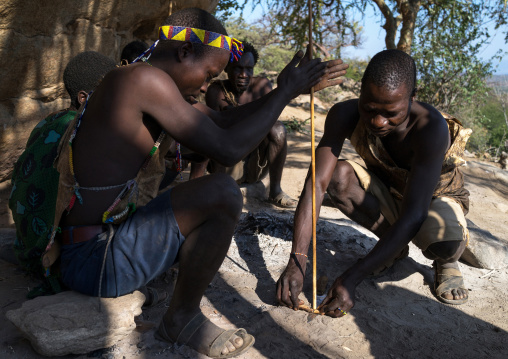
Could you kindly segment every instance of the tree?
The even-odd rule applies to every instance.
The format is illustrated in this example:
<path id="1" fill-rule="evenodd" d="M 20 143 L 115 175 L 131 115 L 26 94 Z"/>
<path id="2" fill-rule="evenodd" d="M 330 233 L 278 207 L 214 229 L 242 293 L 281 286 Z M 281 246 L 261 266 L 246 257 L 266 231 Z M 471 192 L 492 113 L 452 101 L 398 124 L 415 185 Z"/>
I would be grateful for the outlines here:
<path id="1" fill-rule="evenodd" d="M 455 4 L 482 4 L 486 16 L 493 19 L 496 28 L 506 28 L 508 15 L 507 10 L 507 0 L 466 0 L 460 1 L 450 0 L 330 0 L 313 0 L 313 32 L 319 45 L 330 29 L 330 22 L 326 19 L 333 19 L 335 28 L 338 34 L 342 34 L 341 42 L 345 35 L 354 36 L 356 15 L 364 16 L 368 7 L 372 7 L 383 23 L 382 28 L 386 31 L 385 43 L 387 50 L 396 48 L 410 53 L 412 44 L 417 28 L 417 19 L 427 17 L 437 10 L 449 8 Z M 275 12 L 277 21 L 276 26 L 281 26 L 283 36 L 292 36 L 297 44 L 301 45 L 308 41 L 308 0 L 244 0 L 242 8 L 248 3 L 256 6 L 264 3 Z M 506 40 L 508 41 L 508 31 Z"/>
<path id="2" fill-rule="evenodd" d="M 484 5 L 466 1 L 457 1 L 444 6 L 431 5 L 427 7 L 427 17 L 417 18 L 416 27 L 419 31 L 413 43 L 412 55 L 417 65 L 419 80 L 419 99 L 430 104 L 443 111 L 453 113 L 456 109 L 474 103 L 482 103 L 488 91 L 486 80 L 491 76 L 494 70 L 493 61 L 501 56 L 501 50 L 490 60 L 485 61 L 479 58 L 482 47 L 488 42 L 489 37 L 485 24 L 486 20 L 484 16 L 485 12 Z"/>

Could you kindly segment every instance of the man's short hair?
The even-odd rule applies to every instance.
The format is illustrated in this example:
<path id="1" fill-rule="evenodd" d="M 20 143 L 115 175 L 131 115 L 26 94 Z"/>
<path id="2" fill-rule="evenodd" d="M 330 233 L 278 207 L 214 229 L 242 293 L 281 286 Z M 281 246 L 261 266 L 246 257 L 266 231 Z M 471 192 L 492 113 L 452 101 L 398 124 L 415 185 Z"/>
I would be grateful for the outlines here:
<path id="1" fill-rule="evenodd" d="M 121 57 L 120 60 L 126 60 L 129 64 L 133 62 L 136 58 L 149 48 L 148 44 L 142 41 L 137 40 L 129 43 L 124 47 L 121 53 Z"/>
<path id="2" fill-rule="evenodd" d="M 402 51 L 394 49 L 390 49 L 379 52 L 371 59 L 364 73 L 362 80 L 362 89 L 365 83 L 372 83 L 378 87 L 386 87 L 390 90 L 394 90 L 398 88 L 403 84 L 407 87 L 408 96 L 412 96 L 414 92 L 416 83 L 416 66 L 412 57 L 406 53 Z"/>
<path id="3" fill-rule="evenodd" d="M 188 8 L 178 11 L 166 18 L 163 25 L 179 26 L 196 28 L 221 34 L 228 36 L 228 34 L 226 30 L 219 20 L 209 13 L 204 10 L 197 8 Z M 197 57 L 200 57 L 212 50 L 217 49 L 212 46 L 194 43 Z M 166 41 L 176 41 L 174 40 L 163 40 Z"/>
<path id="4" fill-rule="evenodd" d="M 78 54 L 69 61 L 64 71 L 63 78 L 65 87 L 71 98 L 71 105 L 79 109 L 78 94 L 81 90 L 89 92 L 97 86 L 105 74 L 116 67 L 115 61 L 106 56 L 94 51 L 87 51 Z"/>
<path id="5" fill-rule="evenodd" d="M 244 47 L 243 54 L 250 52 L 253 55 L 254 59 L 254 65 L 256 65 L 259 58 L 259 54 L 257 50 L 254 48 L 253 44 L 250 43 L 244 40 L 242 43 Z"/>

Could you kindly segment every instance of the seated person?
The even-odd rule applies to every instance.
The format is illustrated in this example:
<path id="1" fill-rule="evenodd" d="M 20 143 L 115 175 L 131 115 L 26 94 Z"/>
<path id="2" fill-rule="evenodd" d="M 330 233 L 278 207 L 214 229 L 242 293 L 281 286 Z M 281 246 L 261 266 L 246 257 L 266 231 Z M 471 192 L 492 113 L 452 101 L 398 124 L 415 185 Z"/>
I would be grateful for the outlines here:
<path id="1" fill-rule="evenodd" d="M 461 304 L 467 302 L 468 296 L 457 262 L 467 244 L 468 234 L 465 218 L 469 205 L 469 192 L 465 189 L 462 173 L 458 168 L 470 130 L 464 129 L 458 121 L 448 116 L 444 117 L 440 112 L 428 104 L 415 101 L 416 67 L 410 55 L 398 50 L 385 50 L 372 57 L 363 76 L 360 98 L 334 104 L 327 117 L 324 134 L 316 150 L 316 210 L 318 215 L 326 190 L 337 208 L 354 221 L 375 233 L 380 240 L 367 255 L 337 277 L 320 307 L 321 312 L 333 317 L 342 317 L 354 306 L 355 290 L 359 283 L 369 275 L 389 266 L 396 258 L 407 256 L 410 241 L 420 248 L 427 258 L 434 260 L 435 276 L 435 292 L 437 299 L 449 304 Z M 312 182 L 308 175 L 295 216 L 293 246 L 288 265 L 277 283 L 277 298 L 281 304 L 297 309 L 307 263 L 307 253 L 312 233 Z M 353 161 L 338 160 L 346 137 L 350 140 L 356 151 L 366 163 L 366 169 Z"/>
<path id="2" fill-rule="evenodd" d="M 135 61 L 135 59 L 149 48 L 148 44 L 142 41 L 137 40 L 129 43 L 122 49 L 120 60 L 121 60 L 121 65 L 127 65 Z"/>
<path id="3" fill-rule="evenodd" d="M 226 331 L 216 326 L 204 316 L 200 309 L 201 298 L 225 257 L 242 209 L 242 195 L 232 179 L 225 174 L 215 174 L 182 183 L 159 194 L 158 189 L 165 172 L 165 156 L 174 141 L 227 166 L 236 163 L 263 139 L 291 99 L 314 86 L 320 88 L 338 83 L 337 77 L 344 74 L 346 66 L 340 60 L 323 63 L 318 59 L 304 59 L 301 50 L 279 75 L 277 89 L 252 104 L 226 112 L 216 112 L 197 102 L 196 98 L 205 91 L 210 81 L 223 70 L 231 57 L 241 55 L 241 44 L 228 36 L 220 22 L 208 12 L 195 8 L 188 8 L 170 15 L 158 32 L 159 40 L 142 55 L 143 62 L 119 67 L 109 72 L 87 100 L 82 113 L 73 120 L 62 139 L 56 164 L 60 175 L 54 226 L 49 249 L 42 261 L 47 266 L 51 265 L 60 244 L 62 280 L 67 286 L 86 295 L 101 297 L 116 297 L 130 293 L 166 271 L 178 260 L 179 270 L 171 302 L 157 331 L 157 338 L 172 343 L 184 344 L 211 357 L 232 357 L 245 352 L 255 341 L 244 329 Z"/>
<path id="4" fill-rule="evenodd" d="M 209 172 L 224 172 L 230 174 L 238 184 L 258 182 L 268 175 L 270 180 L 269 197 L 270 202 L 282 207 L 292 208 L 296 207 L 297 202 L 286 194 L 281 187 L 281 179 L 287 153 L 287 147 L 286 130 L 282 122 L 277 121 L 257 148 L 252 151 L 238 163 L 231 167 L 224 167 L 212 160 L 208 166 Z M 253 77 L 253 71 L 259 57 L 257 51 L 252 44 L 244 41 L 244 52 L 241 58 L 230 63 L 225 67 L 229 79 L 215 81 L 209 87 L 205 97 L 207 106 L 218 111 L 222 111 L 249 103 L 258 99 L 273 90 L 271 83 L 266 77 Z"/>
<path id="5" fill-rule="evenodd" d="M 71 59 L 64 70 L 63 81 L 71 100 L 69 108 L 49 115 L 36 126 L 30 135 L 25 149 L 15 164 L 11 182 L 13 187 L 9 200 L 9 204 L 16 227 L 16 239 L 14 245 L 15 252 L 22 267 L 26 269 L 37 278 L 43 279 L 44 270 L 40 262 L 42 254 L 48 243 L 48 238 L 54 218 L 59 174 L 53 166 L 53 162 L 56 156 L 58 145 L 69 123 L 75 116 L 80 105 L 84 103 L 89 92 L 98 84 L 105 74 L 116 67 L 113 60 L 97 52 L 87 51 L 79 54 Z M 62 288 L 56 276 L 49 276 L 44 279 L 44 285 L 34 289 L 28 294 L 29 298 L 41 295 L 59 292 Z"/>

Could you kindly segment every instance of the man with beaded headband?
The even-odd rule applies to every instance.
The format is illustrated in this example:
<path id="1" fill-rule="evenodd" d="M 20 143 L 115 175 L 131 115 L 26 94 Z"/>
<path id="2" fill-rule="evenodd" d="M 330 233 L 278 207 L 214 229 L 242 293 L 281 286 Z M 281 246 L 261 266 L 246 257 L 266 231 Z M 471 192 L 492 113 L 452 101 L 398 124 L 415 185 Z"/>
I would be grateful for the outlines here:
<path id="1" fill-rule="evenodd" d="M 300 50 L 279 76 L 277 89 L 250 105 L 219 113 L 197 103 L 196 97 L 207 89 L 208 82 L 223 70 L 230 59 L 234 42 L 216 18 L 201 9 L 185 9 L 170 16 L 165 23 L 174 30 L 162 26 L 160 40 L 141 56 L 141 62 L 117 68 L 108 74 L 90 97 L 63 137 L 56 165 L 60 175 L 53 243 L 43 260 L 46 266 L 50 266 L 60 243 L 62 279 L 70 288 L 92 296 L 115 297 L 130 293 L 165 271 L 178 260 L 179 273 L 169 308 L 163 317 L 156 334 L 161 340 L 185 344 L 211 357 L 232 357 L 244 352 L 253 344 L 254 338 L 243 329 L 226 331 L 214 325 L 202 314 L 199 305 L 203 294 L 225 257 L 242 207 L 242 195 L 229 175 L 216 174 L 183 183 L 161 194 L 157 192 L 165 170 L 164 157 L 173 140 L 192 150 L 228 166 L 235 163 L 252 150 L 266 135 L 283 109 L 292 98 L 314 87 L 318 89 L 339 83 L 338 77 L 344 74 L 347 67 L 339 60 L 322 63 L 319 59 L 305 60 Z"/>

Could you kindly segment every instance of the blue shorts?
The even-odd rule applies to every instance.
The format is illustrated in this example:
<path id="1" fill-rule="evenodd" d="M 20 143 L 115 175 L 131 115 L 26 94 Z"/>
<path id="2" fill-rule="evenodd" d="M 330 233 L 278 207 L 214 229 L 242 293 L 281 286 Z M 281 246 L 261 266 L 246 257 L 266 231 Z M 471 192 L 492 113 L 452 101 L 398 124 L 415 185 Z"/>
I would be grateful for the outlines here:
<path id="1" fill-rule="evenodd" d="M 151 201 L 145 206 L 139 208 L 125 221 L 119 225 L 110 226 L 112 238 L 107 249 L 109 231 L 99 234 L 92 239 L 84 242 L 62 246 L 61 255 L 61 264 L 62 280 L 69 288 L 87 295 L 99 296 L 100 275 L 107 247 L 100 294 L 101 297 L 117 297 L 130 293 L 139 288 L 166 271 L 176 262 L 179 250 L 185 239 L 180 231 L 172 210 L 170 197 L 171 189 Z"/>

